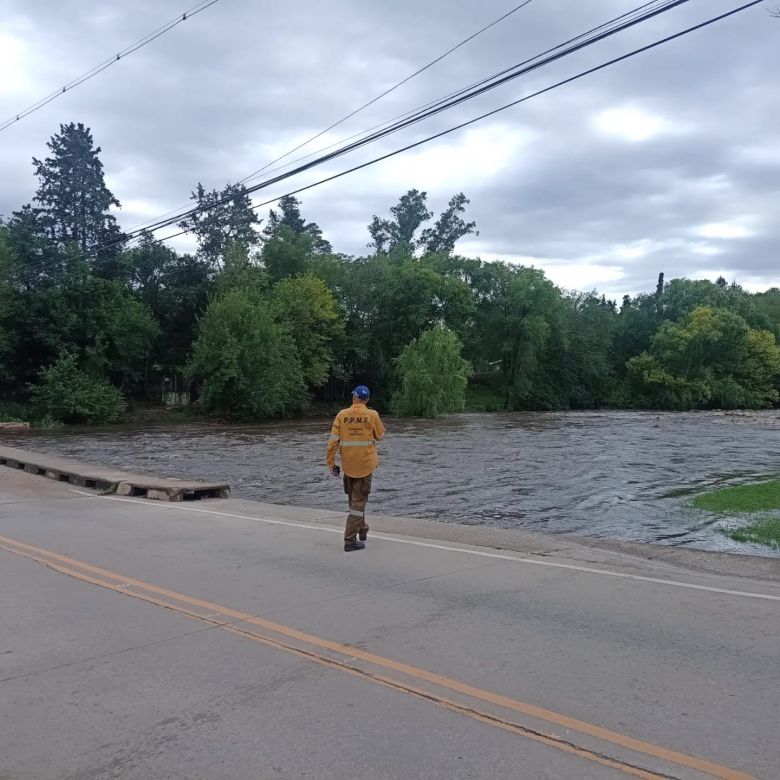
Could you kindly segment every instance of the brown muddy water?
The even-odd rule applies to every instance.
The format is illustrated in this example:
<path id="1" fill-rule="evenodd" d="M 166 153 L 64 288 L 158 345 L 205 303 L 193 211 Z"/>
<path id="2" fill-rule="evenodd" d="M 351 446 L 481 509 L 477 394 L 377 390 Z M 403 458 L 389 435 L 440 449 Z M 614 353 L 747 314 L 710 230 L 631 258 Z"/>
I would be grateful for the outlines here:
<path id="1" fill-rule="evenodd" d="M 706 489 L 776 477 L 780 474 L 780 411 L 750 412 L 653 413 L 608 411 L 560 413 L 468 414 L 433 420 L 386 419 L 388 434 L 380 446 L 380 464 L 369 509 L 376 513 L 427 518 L 450 522 L 688 546 L 716 550 L 780 556 L 780 551 L 731 541 L 718 528 L 733 521 L 692 509 L 691 496 Z M 163 476 L 223 479 L 231 484 L 234 497 L 339 510 L 345 508 L 339 482 L 329 477 L 323 464 L 330 421 L 308 419 L 248 425 L 197 424 L 46 431 L 3 437 L 3 443 L 129 470 L 141 470 Z"/>

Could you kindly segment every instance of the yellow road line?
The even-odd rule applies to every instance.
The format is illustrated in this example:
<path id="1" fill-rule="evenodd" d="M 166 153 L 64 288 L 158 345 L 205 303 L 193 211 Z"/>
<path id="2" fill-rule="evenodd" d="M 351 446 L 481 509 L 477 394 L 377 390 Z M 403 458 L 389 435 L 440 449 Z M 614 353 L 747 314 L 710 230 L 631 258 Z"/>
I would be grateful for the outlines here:
<path id="1" fill-rule="evenodd" d="M 514 711 L 612 744 L 660 760 L 726 780 L 752 780 L 749 775 L 704 759 L 678 752 L 528 703 L 483 689 L 351 646 L 329 640 L 221 605 L 189 596 L 107 570 L 52 551 L 0 535 L 0 549 L 29 558 L 75 578 L 163 607 L 255 640 L 381 683 L 500 727 L 603 764 L 608 761 L 610 766 L 638 777 L 658 778 L 667 776 L 651 772 L 560 739 L 474 709 L 391 678 L 376 674 L 283 642 L 277 638 L 261 635 L 215 619 L 215 613 L 238 622 L 258 627 L 301 643 L 357 660 L 443 688 L 495 706 Z M 148 594 L 167 597 L 177 603 L 167 602 Z M 208 614 L 201 614 L 181 605 L 205 610 Z M 146 592 L 141 594 L 130 587 Z"/>

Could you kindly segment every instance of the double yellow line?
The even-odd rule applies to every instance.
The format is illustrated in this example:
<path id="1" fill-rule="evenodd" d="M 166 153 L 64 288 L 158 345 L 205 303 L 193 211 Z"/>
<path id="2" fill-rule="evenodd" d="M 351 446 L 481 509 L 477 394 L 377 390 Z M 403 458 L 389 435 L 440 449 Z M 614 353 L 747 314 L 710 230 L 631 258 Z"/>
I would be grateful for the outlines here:
<path id="1" fill-rule="evenodd" d="M 37 562 L 66 575 L 187 616 L 225 631 L 404 693 L 473 719 L 638 778 L 654 780 L 676 776 L 663 769 L 645 768 L 638 762 L 643 759 L 725 780 L 751 780 L 751 776 L 707 760 L 675 751 L 574 718 L 348 645 L 336 642 L 218 604 L 173 591 L 74 559 L 55 552 L 0 535 L 0 549 Z M 578 740 L 543 730 L 550 725 L 574 733 Z M 637 753 L 640 758 L 621 758 L 606 751 Z M 515 722 L 513 713 L 532 719 L 531 725 Z"/>

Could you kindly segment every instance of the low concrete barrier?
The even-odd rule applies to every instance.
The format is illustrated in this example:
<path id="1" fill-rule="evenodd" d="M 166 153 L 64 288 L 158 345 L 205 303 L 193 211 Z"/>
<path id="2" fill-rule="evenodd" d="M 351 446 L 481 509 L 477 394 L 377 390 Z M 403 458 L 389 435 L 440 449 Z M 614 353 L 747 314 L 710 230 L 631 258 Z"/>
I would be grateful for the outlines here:
<path id="1" fill-rule="evenodd" d="M 8 447 L 0 447 L 0 466 L 17 469 L 84 488 L 105 492 L 114 492 L 120 495 L 167 501 L 184 501 L 211 498 L 228 498 L 230 490 L 229 484 L 224 483 L 160 478 L 155 476 L 134 474 L 83 463 L 74 460 Z"/>

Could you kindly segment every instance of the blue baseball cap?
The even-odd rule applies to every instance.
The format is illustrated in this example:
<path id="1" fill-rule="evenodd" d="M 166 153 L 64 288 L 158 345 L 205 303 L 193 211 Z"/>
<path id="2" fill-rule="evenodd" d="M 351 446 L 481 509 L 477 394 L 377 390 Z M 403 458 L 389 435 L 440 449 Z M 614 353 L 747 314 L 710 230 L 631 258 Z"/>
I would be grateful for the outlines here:
<path id="1" fill-rule="evenodd" d="M 364 385 L 358 385 L 353 391 L 353 396 L 355 396 L 362 400 L 368 400 L 370 396 L 370 391 L 368 387 Z"/>

